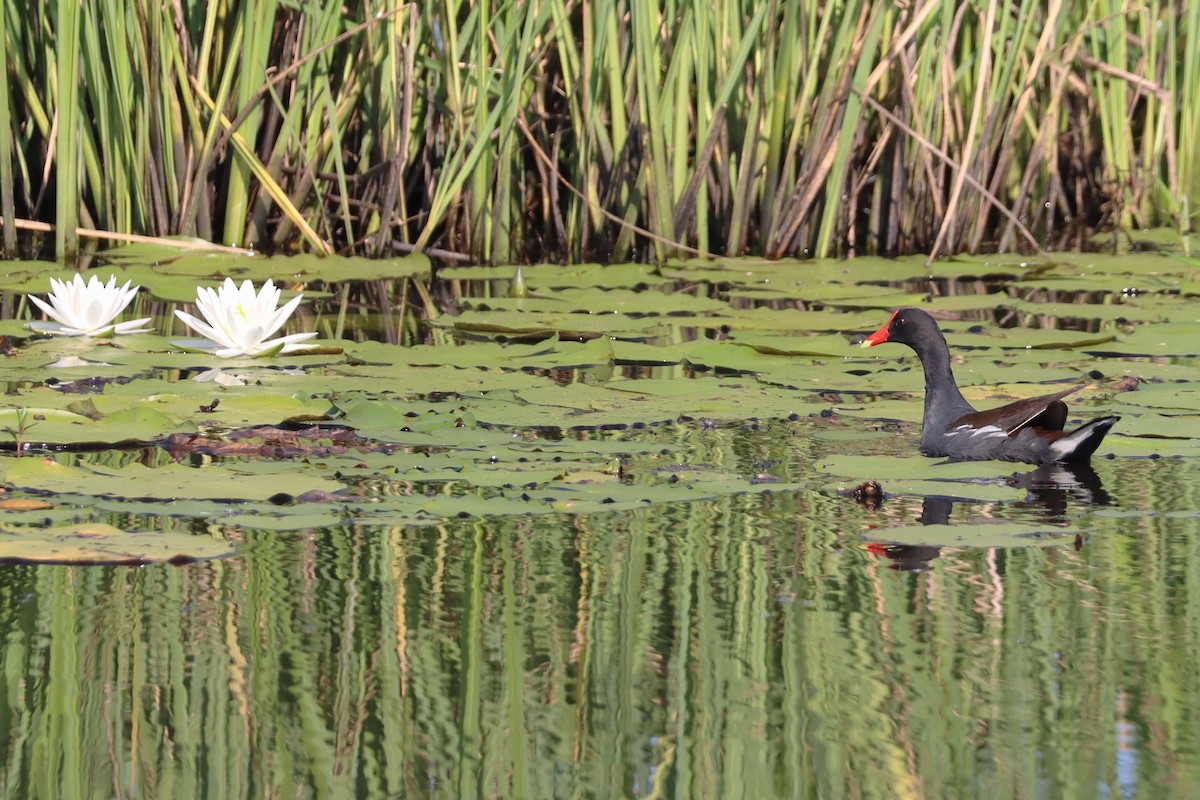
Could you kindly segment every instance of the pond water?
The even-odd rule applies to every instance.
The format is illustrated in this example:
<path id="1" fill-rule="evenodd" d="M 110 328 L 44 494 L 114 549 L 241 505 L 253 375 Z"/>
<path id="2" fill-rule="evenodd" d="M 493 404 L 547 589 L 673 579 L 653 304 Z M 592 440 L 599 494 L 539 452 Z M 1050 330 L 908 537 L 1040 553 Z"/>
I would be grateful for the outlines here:
<path id="1" fill-rule="evenodd" d="M 3 796 L 318 797 L 1187 797 L 1200 785 L 1200 328 L 1193 261 L 1147 254 L 1035 263 L 987 259 L 946 262 L 932 281 L 917 262 L 530 269 L 528 297 L 509 297 L 513 269 L 472 268 L 433 288 L 448 315 L 428 330 L 404 315 L 403 299 L 385 292 L 402 347 L 347 334 L 318 355 L 216 365 L 169 346 L 169 310 L 153 305 L 157 332 L 99 343 L 20 338 L 3 369 L 12 404 L 36 411 L 32 428 L 0 420 L 27 448 L 1 455 L 8 491 L 0 501 L 1 780 Z M 1072 404 L 1072 422 L 1114 412 L 1123 416 L 1088 469 L 988 463 L 946 465 L 918 456 L 921 372 L 908 349 L 853 347 L 898 305 L 941 311 L 965 394 L 982 406 L 1090 380 Z M 135 272 L 160 305 L 172 303 L 177 273 Z M 232 379 L 224 388 L 194 379 L 217 365 Z M 47 373 L 66 354 L 87 362 Z M 873 479 L 883 500 L 853 492 Z"/>

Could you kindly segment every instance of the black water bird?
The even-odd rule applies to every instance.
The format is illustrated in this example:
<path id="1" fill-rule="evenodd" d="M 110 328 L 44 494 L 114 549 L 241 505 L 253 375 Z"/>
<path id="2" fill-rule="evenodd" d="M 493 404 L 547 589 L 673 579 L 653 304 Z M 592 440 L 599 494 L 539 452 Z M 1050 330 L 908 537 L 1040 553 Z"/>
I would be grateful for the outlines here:
<path id="1" fill-rule="evenodd" d="M 1032 463 L 1074 463 L 1088 461 L 1119 416 L 1104 416 L 1069 432 L 1064 431 L 1068 411 L 1063 399 L 1085 387 L 1077 385 L 1049 395 L 1021 400 L 990 410 L 977 411 L 965 400 L 955 382 L 951 368 L 949 348 L 935 320 L 921 309 L 905 308 L 895 312 L 886 324 L 862 342 L 863 348 L 889 342 L 905 344 L 916 352 L 924 369 L 926 388 L 920 448 L 925 455 L 947 457 L 957 460 L 1002 460 Z"/>

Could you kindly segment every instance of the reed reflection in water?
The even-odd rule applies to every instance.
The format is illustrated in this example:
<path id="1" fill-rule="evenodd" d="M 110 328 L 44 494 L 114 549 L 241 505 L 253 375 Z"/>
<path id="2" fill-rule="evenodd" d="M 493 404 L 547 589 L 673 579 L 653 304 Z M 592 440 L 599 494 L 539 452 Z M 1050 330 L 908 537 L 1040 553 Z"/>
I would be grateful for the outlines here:
<path id="1" fill-rule="evenodd" d="M 139 568 L 6 565 L 0 571 L 4 677 L 0 691 L 4 796 L 646 797 L 750 797 L 1187 796 L 1196 780 L 1200 564 L 1196 498 L 1200 475 L 1173 461 L 1143 461 L 1096 464 L 1097 485 L 1030 489 L 1041 507 L 988 507 L 1015 520 L 1064 520 L 1087 535 L 1044 546 L 993 548 L 942 546 L 914 572 L 897 571 L 868 548 L 882 518 L 846 499 L 815 491 L 775 492 L 611 514 L 464 521 L 430 528 L 339 527 L 299 534 L 252 531 L 238 556 L 222 561 Z M 1174 497 L 1175 514 L 1144 511 L 1150 496 Z M 984 513 L 980 505 L 956 504 L 948 519 Z M 1103 490 L 1114 505 L 1096 505 Z"/>

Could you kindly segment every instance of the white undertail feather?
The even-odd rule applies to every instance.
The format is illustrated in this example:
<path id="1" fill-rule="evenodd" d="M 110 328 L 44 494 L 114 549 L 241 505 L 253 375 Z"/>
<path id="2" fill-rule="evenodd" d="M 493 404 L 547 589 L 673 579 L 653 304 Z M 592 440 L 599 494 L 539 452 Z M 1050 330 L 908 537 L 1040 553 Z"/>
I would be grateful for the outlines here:
<path id="1" fill-rule="evenodd" d="M 1120 418 L 1116 417 L 1105 417 L 1089 423 L 1052 443 L 1050 449 L 1056 460 L 1063 461 L 1068 460 L 1082 447 L 1086 455 L 1090 455 L 1096 448 L 1107 431 Z M 1096 442 L 1089 442 L 1094 437 Z"/>

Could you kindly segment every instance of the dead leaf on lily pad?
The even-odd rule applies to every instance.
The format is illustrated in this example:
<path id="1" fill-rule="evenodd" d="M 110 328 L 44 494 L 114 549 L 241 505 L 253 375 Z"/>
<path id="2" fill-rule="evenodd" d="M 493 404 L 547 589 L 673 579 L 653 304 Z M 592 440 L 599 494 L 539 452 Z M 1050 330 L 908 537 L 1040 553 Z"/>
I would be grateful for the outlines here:
<path id="1" fill-rule="evenodd" d="M 0 501 L 0 510 L 7 511 L 14 511 L 23 512 L 48 509 L 53 508 L 53 504 L 46 501 L 30 498 L 9 498 Z"/>
<path id="2" fill-rule="evenodd" d="M 234 551 L 229 543 L 208 537 L 176 532 L 125 531 L 104 523 L 93 522 L 44 528 L 19 528 L 7 526 L 0 528 L 0 561 L 13 562 L 108 564 L 135 564 L 168 562 L 179 563 L 225 557 Z"/>

